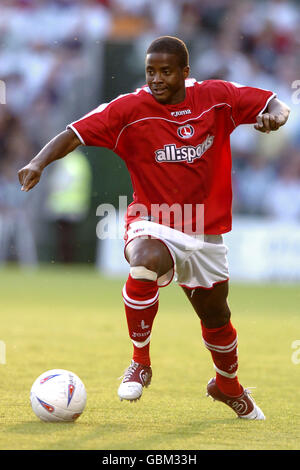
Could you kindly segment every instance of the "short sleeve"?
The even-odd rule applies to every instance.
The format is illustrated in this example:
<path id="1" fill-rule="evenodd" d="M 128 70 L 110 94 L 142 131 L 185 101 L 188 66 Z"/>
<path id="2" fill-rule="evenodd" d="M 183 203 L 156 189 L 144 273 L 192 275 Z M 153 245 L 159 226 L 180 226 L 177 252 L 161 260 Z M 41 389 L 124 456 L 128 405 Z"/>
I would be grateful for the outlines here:
<path id="1" fill-rule="evenodd" d="M 251 124 L 256 122 L 256 117 L 263 112 L 272 98 L 276 97 L 276 94 L 271 91 L 259 88 L 251 87 L 232 82 L 223 82 L 228 94 L 228 96 L 232 109 L 232 116 L 235 126 L 242 124 Z"/>
<path id="2" fill-rule="evenodd" d="M 107 147 L 105 148 L 114 149 L 116 141 L 124 122 L 124 117 L 122 112 L 113 102 L 101 104 L 101 105 L 78 120 L 71 123 L 66 128 L 71 128 L 79 138 L 83 145 L 90 146 Z"/>

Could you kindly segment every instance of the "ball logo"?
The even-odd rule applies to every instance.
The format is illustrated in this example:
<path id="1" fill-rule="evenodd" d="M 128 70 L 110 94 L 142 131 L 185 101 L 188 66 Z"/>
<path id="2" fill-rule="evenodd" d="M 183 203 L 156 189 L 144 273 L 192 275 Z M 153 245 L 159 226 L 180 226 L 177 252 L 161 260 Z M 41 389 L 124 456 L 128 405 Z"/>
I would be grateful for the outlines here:
<path id="1" fill-rule="evenodd" d="M 180 126 L 177 131 L 179 137 L 186 139 L 192 137 L 194 134 L 194 129 L 190 124 L 186 124 L 188 125 Z"/>
<path id="2" fill-rule="evenodd" d="M 69 406 L 70 403 L 74 394 L 75 388 L 74 384 L 70 383 L 68 386 L 68 402 L 67 406 Z"/>
<path id="3" fill-rule="evenodd" d="M 55 377 L 61 375 L 59 374 L 55 374 L 47 376 L 40 380 L 40 384 L 42 384 Z"/>
<path id="4" fill-rule="evenodd" d="M 37 399 L 44 409 L 46 409 L 49 413 L 53 413 L 54 409 L 54 407 L 53 406 L 49 404 L 37 397 Z"/>

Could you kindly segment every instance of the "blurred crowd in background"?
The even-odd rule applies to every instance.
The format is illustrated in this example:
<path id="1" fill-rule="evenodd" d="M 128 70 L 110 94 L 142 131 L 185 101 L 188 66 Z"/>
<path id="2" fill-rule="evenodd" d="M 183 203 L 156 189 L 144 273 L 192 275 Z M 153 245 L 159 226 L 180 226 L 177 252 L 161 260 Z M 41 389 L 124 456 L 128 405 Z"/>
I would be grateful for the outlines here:
<path id="1" fill-rule="evenodd" d="M 172 35 L 182 38 L 188 45 L 190 53 L 191 76 L 199 80 L 218 78 L 272 90 L 291 107 L 291 114 L 287 125 L 276 133 L 265 135 L 253 130 L 253 126 L 242 126 L 232 133 L 234 201 L 233 211 L 237 214 L 247 214 L 300 222 L 300 27 L 300 1 L 286 0 L 239 1 L 235 0 L 2 0 L 0 7 L 0 77 L 6 88 L 5 104 L 0 105 L 0 263 L 6 255 L 12 234 L 17 233 L 13 247 L 23 253 L 23 263 L 35 264 L 37 257 L 32 231 L 32 220 L 38 220 L 41 215 L 65 223 L 83 220 L 89 209 L 88 196 L 91 178 L 82 153 L 78 152 L 76 163 L 61 168 L 61 179 L 56 175 L 32 194 L 21 193 L 16 172 L 33 157 L 51 138 L 64 129 L 66 125 L 106 100 L 101 88 L 105 65 L 103 57 L 104 45 L 109 42 L 133 44 L 132 55 L 128 60 L 136 67 L 137 82 L 132 84 L 131 92 L 142 83 L 145 50 L 152 39 L 161 35 Z M 77 179 L 77 186 L 86 193 L 83 201 L 75 201 L 78 209 L 73 211 L 71 201 L 62 210 L 55 202 L 59 197 L 59 192 Z"/>

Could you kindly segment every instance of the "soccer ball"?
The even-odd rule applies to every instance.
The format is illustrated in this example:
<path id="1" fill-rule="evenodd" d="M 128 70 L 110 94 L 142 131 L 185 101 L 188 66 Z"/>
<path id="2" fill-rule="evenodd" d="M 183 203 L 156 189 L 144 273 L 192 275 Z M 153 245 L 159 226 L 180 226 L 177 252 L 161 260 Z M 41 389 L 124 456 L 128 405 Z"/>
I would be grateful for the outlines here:
<path id="1" fill-rule="evenodd" d="M 77 375 L 70 371 L 61 369 L 53 369 L 45 372 L 36 379 L 32 386 L 30 395 L 31 407 L 36 416 L 43 421 L 54 422 L 74 422 L 82 413 L 86 404 L 86 392 L 84 384 Z"/>

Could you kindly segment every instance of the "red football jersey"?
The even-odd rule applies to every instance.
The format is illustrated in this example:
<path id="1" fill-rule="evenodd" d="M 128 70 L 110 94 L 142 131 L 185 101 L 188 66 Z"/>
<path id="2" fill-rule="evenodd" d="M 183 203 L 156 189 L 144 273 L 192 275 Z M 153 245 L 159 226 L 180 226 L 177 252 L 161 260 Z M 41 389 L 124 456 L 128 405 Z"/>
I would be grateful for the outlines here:
<path id="1" fill-rule="evenodd" d="M 202 204 L 204 208 L 204 234 L 221 234 L 231 230 L 232 218 L 232 195 L 230 135 L 237 125 L 255 123 L 257 115 L 261 113 L 275 94 L 269 91 L 219 80 L 207 80 L 199 83 L 194 79 L 186 79 L 186 95 L 184 101 L 178 104 L 164 105 L 156 101 L 147 85 L 132 93 L 121 95 L 110 102 L 102 105 L 68 126 L 75 132 L 84 145 L 106 147 L 112 150 L 124 160 L 129 171 L 134 191 L 133 203 L 129 205 L 127 212 L 127 223 L 131 222 L 139 216 L 160 223 L 165 223 L 160 211 L 161 207 L 181 207 L 183 215 L 185 206 L 193 209 L 189 214 L 194 228 L 200 213 L 195 208 Z M 178 229 L 174 216 L 169 224 Z M 187 231 L 183 225 L 182 231 Z"/>

